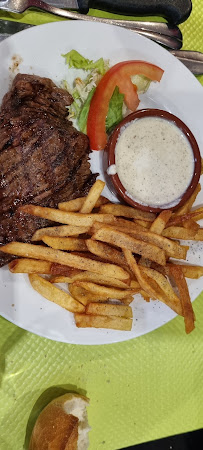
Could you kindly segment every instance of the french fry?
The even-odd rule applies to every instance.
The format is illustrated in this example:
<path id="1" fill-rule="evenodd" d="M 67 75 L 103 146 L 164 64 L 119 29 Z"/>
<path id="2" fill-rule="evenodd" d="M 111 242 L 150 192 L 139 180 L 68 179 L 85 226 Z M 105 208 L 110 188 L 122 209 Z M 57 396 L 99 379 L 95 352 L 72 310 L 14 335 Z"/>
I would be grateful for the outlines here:
<path id="1" fill-rule="evenodd" d="M 55 236 L 60 237 L 69 236 L 73 236 L 77 237 L 78 235 L 87 233 L 89 229 L 89 225 L 88 227 L 80 226 L 82 227 L 71 225 L 63 225 L 61 226 L 42 228 L 36 231 L 32 237 L 32 241 L 40 241 L 44 235 L 49 236 Z"/>
<path id="2" fill-rule="evenodd" d="M 150 227 L 150 231 L 159 235 L 161 235 L 165 227 L 172 215 L 172 211 L 168 210 L 165 210 L 161 212 L 151 225 Z"/>
<path id="3" fill-rule="evenodd" d="M 190 197 L 184 204 L 184 205 L 179 208 L 178 209 L 174 214 L 174 216 L 178 216 L 183 215 L 189 212 L 191 209 L 195 201 L 198 194 L 201 190 L 201 185 L 199 182 L 196 188 Z"/>
<path id="4" fill-rule="evenodd" d="M 83 312 L 85 308 L 84 307 L 84 306 L 73 298 L 67 293 L 59 289 L 46 280 L 42 277 L 36 274 L 30 274 L 29 277 L 30 282 L 32 286 L 37 292 L 50 301 L 51 301 L 66 309 L 71 312 Z"/>
<path id="5" fill-rule="evenodd" d="M 203 208 L 201 208 L 203 207 L 199 208 L 193 211 L 191 211 L 190 215 L 193 220 L 194 221 L 198 221 L 202 219 L 203 219 Z"/>
<path id="6" fill-rule="evenodd" d="M 124 233 L 120 232 L 109 227 L 103 227 L 95 233 L 92 237 L 93 240 L 97 240 L 109 243 L 110 244 L 115 245 L 121 248 L 125 248 L 144 257 L 156 262 L 162 265 L 166 264 L 165 254 L 163 250 L 153 244 L 147 243 L 129 236 Z"/>
<path id="7" fill-rule="evenodd" d="M 69 291 L 72 297 L 85 306 L 89 303 L 94 302 L 105 302 L 109 299 L 105 296 L 101 296 L 95 295 L 89 292 L 83 288 L 74 284 L 70 284 L 69 286 L 68 284 Z"/>
<path id="8" fill-rule="evenodd" d="M 123 225 L 125 224 L 117 223 L 115 220 L 115 222 L 108 224 L 107 225 L 114 229 L 123 233 L 131 235 L 136 234 L 137 229 L 138 230 L 140 231 L 144 231 L 147 229 L 142 227 L 136 223 L 132 222 L 129 221 L 129 224 Z M 104 223 L 99 222 L 95 222 L 89 230 L 88 233 L 91 236 L 102 228 L 104 227 Z M 126 219 L 120 219 L 124 221 L 122 222 L 128 222 L 124 220 Z"/>
<path id="9" fill-rule="evenodd" d="M 138 265 L 145 267 L 149 267 L 150 268 L 152 263 L 153 262 L 148 259 L 143 257 L 141 257 L 138 263 Z"/>
<path id="10" fill-rule="evenodd" d="M 83 270 L 87 270 L 105 275 L 123 280 L 129 279 L 129 274 L 122 268 L 118 266 L 112 264 L 100 262 L 92 260 L 58 250 L 38 245 L 28 244 L 26 243 L 12 242 L 0 247 L 4 253 L 36 259 L 44 260 L 52 262 L 55 262 Z"/>
<path id="11" fill-rule="evenodd" d="M 15 273 L 29 273 L 46 274 L 50 274 L 51 272 L 51 263 L 46 261 L 42 261 L 25 258 L 20 258 L 22 259 L 16 259 L 10 262 L 8 265 L 10 272 Z"/>
<path id="12" fill-rule="evenodd" d="M 162 266 L 156 263 L 152 262 L 150 267 L 155 270 L 161 273 L 165 276 L 169 275 L 168 274 L 167 267 L 168 262 L 166 265 L 167 266 Z"/>
<path id="13" fill-rule="evenodd" d="M 138 226 L 142 228 L 144 228 L 149 229 L 151 226 L 151 222 L 150 222 L 143 220 L 138 219 L 134 219 L 134 223 Z"/>
<path id="14" fill-rule="evenodd" d="M 195 232 L 195 235 L 200 227 L 200 225 L 192 219 L 189 219 L 184 222 L 183 223 L 183 227 L 190 230 Z"/>
<path id="15" fill-rule="evenodd" d="M 105 286 L 108 286 L 123 289 L 128 289 L 129 287 L 129 283 L 127 283 L 121 280 L 115 278 L 104 276 L 101 274 L 85 271 L 82 273 L 77 275 L 72 278 L 73 281 L 87 281 L 91 282 Z"/>
<path id="16" fill-rule="evenodd" d="M 146 302 L 150 302 L 150 296 L 142 289 L 140 292 L 141 295 Z"/>
<path id="17" fill-rule="evenodd" d="M 142 267 L 141 271 L 145 273 L 148 277 L 153 279 L 159 286 L 168 298 L 170 302 L 169 305 L 172 304 L 175 306 L 175 311 L 179 310 L 181 311 L 180 305 L 180 301 L 178 297 L 175 293 L 165 276 L 159 272 L 155 270 L 150 268 Z"/>
<path id="18" fill-rule="evenodd" d="M 156 234 L 161 235 L 164 229 L 172 214 L 172 211 L 168 210 L 163 210 L 149 227 L 149 231 Z M 139 264 L 140 265 L 144 267 L 150 267 L 151 265 L 151 261 L 145 258 L 141 257 Z M 179 248 L 175 247 L 177 248 L 173 248 L 172 251 L 179 251 Z M 169 240 L 168 244 L 171 246 L 173 246 L 173 242 L 172 244 Z M 147 296 L 143 294 L 143 296 L 148 302 L 147 297 Z M 166 249 L 167 256 L 168 255 L 169 255 L 167 251 Z M 136 225 L 137 227 L 137 222 Z"/>
<path id="19" fill-rule="evenodd" d="M 89 327 L 98 328 L 103 328 L 119 330 L 126 331 L 130 331 L 132 328 L 132 320 L 128 318 L 119 317 L 113 316 L 105 316 L 93 315 L 79 314 L 75 314 L 75 318 L 76 326 L 79 327 L 85 328 Z"/>
<path id="20" fill-rule="evenodd" d="M 183 227 L 175 226 L 171 226 L 169 227 L 164 229 L 163 233 L 161 234 L 164 236 L 171 239 L 190 240 L 194 240 L 196 232 L 196 231 L 189 230 Z"/>
<path id="21" fill-rule="evenodd" d="M 81 198 L 76 198 L 76 199 L 65 202 L 62 202 L 58 204 L 58 208 L 61 210 L 69 212 L 79 212 L 83 205 L 85 201 L 86 197 L 79 197 Z M 100 196 L 96 202 L 94 207 L 97 208 L 107 203 L 109 203 L 109 200 L 106 198 L 102 196 Z"/>
<path id="22" fill-rule="evenodd" d="M 114 229 L 125 234 L 130 235 L 136 237 L 137 232 L 140 231 L 147 231 L 147 229 L 140 226 L 141 225 L 133 224 L 135 225 L 133 229 L 133 227 L 127 227 L 111 224 L 106 224 Z M 103 228 L 104 224 L 99 224 L 102 226 L 98 227 L 99 228 Z M 91 231 L 93 228 L 92 226 Z"/>
<path id="23" fill-rule="evenodd" d="M 138 289 L 139 291 L 140 287 L 140 286 L 138 282 L 139 281 L 131 280 L 130 284 L 130 288 L 133 289 Z"/>
<path id="24" fill-rule="evenodd" d="M 89 258 L 91 258 L 105 262 L 107 261 L 110 263 L 112 263 L 124 268 L 124 270 L 128 272 L 129 276 L 129 278 L 123 281 L 126 282 L 129 286 L 130 282 L 130 278 L 133 278 L 134 275 L 133 275 L 128 266 L 125 259 L 122 254 L 122 251 L 111 246 L 105 243 L 98 241 L 94 241 L 89 239 L 85 241 L 88 248 L 92 253 L 87 254 Z"/>
<path id="25" fill-rule="evenodd" d="M 84 214 L 71 212 L 67 212 L 56 209 L 32 205 L 26 205 L 19 207 L 19 211 L 39 217 L 61 223 L 70 225 L 79 226 L 83 226 L 88 227 L 92 226 L 93 222 L 96 221 L 107 223 L 111 223 L 113 220 L 113 215 L 109 214 Z"/>
<path id="26" fill-rule="evenodd" d="M 178 289 L 179 293 L 180 301 L 181 301 L 184 319 L 185 325 L 185 330 L 188 335 L 195 327 L 195 317 L 191 302 L 187 284 L 185 279 L 181 268 L 176 266 L 177 265 L 170 265 L 170 274 L 173 278 L 174 279 Z"/>
<path id="27" fill-rule="evenodd" d="M 154 213 L 147 212 L 133 208 L 128 206 L 117 204 L 109 204 L 111 203 L 101 206 L 100 211 L 101 213 L 106 214 L 110 214 L 116 216 L 121 216 L 127 218 L 139 219 L 143 219 L 146 221 L 153 222 L 153 221 L 156 217 Z"/>
<path id="28" fill-rule="evenodd" d="M 134 272 L 141 287 L 148 296 L 154 300 L 157 299 L 161 301 L 171 308 L 178 314 L 182 315 L 182 308 L 180 302 L 176 304 L 171 301 L 170 299 L 160 287 L 156 281 L 142 272 L 141 273 L 142 268 L 138 266 L 132 254 L 129 250 L 123 249 L 126 259 L 131 268 Z"/>
<path id="29" fill-rule="evenodd" d="M 132 236 L 140 241 L 147 242 L 156 246 L 164 250 L 167 254 L 167 255 L 178 259 L 186 259 L 187 252 L 185 248 L 177 243 L 172 241 L 168 239 L 164 239 L 164 237 L 145 229 L 141 230 L 134 227 L 134 229 L 130 227 L 128 229 L 124 228 L 117 227 L 117 226 L 113 227 L 110 225 L 108 225 L 109 230 L 112 230 Z M 105 227 L 104 224 L 99 224 L 97 231 L 93 234 L 92 239 L 95 239 L 95 236 L 102 235 L 102 231 Z M 92 228 L 94 231 L 96 223 L 94 224 Z M 91 241 L 90 240 L 89 247 L 90 252 Z M 88 247 L 88 242 L 87 245 Z"/>
<path id="30" fill-rule="evenodd" d="M 122 289 L 127 289 L 129 288 L 130 280 L 126 283 L 124 279 L 124 281 L 114 278 L 106 276 L 104 276 L 101 274 L 95 273 L 88 271 L 84 271 L 84 272 L 77 275 L 73 276 L 72 280 L 75 281 L 87 281 L 106 286 L 114 287 Z"/>
<path id="31" fill-rule="evenodd" d="M 66 202 L 62 202 L 58 204 L 58 208 L 61 210 L 69 212 L 79 212 L 84 202 L 86 197 L 80 197 Z"/>
<path id="32" fill-rule="evenodd" d="M 99 180 L 97 180 L 93 185 L 90 190 L 80 210 L 80 213 L 87 213 L 85 214 L 91 213 L 95 206 L 104 188 L 105 184 L 103 181 Z"/>
<path id="33" fill-rule="evenodd" d="M 127 220 L 126 219 L 115 216 L 112 224 L 108 224 L 111 226 L 113 225 L 116 229 L 118 227 L 124 228 L 127 230 L 136 230 L 135 221 Z M 152 222 L 148 222 L 143 220 L 136 220 L 136 224 L 137 226 L 137 222 L 144 224 L 145 222 L 145 226 L 143 225 L 141 226 L 140 224 L 141 229 L 146 227 L 146 224 L 150 226 Z"/>
<path id="34" fill-rule="evenodd" d="M 103 224 L 100 222 L 95 221 L 91 227 L 89 228 L 89 232 L 87 232 L 91 235 L 92 235 L 99 230 L 101 229 L 99 228 L 103 228 Z M 109 225 L 113 227 L 113 224 L 111 224 Z"/>
<path id="35" fill-rule="evenodd" d="M 103 259 L 105 259 L 112 262 L 113 263 L 121 266 L 126 265 L 126 261 L 124 256 L 122 252 L 121 251 L 101 242 L 95 241 L 91 239 L 87 239 L 89 240 L 86 240 L 86 244 L 89 251 L 94 254 L 101 257 Z"/>
<path id="36" fill-rule="evenodd" d="M 139 240 L 155 245 L 160 248 L 164 250 L 166 252 L 167 256 L 173 257 L 179 259 L 186 259 L 187 252 L 186 248 L 182 246 L 176 242 L 170 240 L 163 237 L 158 234 L 151 232 L 151 229 L 146 231 L 136 230 L 134 234 L 133 232 L 133 237 L 134 237 Z M 131 234 L 131 229 L 129 233 Z"/>
<path id="37" fill-rule="evenodd" d="M 114 287 L 122 289 L 127 289 L 129 286 L 124 282 L 115 278 L 107 277 L 105 277 L 101 274 L 85 271 L 84 271 L 77 274 L 72 276 L 73 277 L 57 276 L 53 277 L 50 281 L 53 283 L 59 283 L 63 282 L 72 283 L 75 281 L 89 281 L 97 284 L 101 284 L 101 285 Z M 134 289 L 139 287 L 138 283 L 134 282 L 134 286 L 135 287 L 131 286 L 131 289 L 135 288 Z"/>
<path id="38" fill-rule="evenodd" d="M 71 277 L 75 275 L 83 272 L 82 270 L 71 267 L 67 265 L 64 265 L 56 263 L 51 263 L 51 275 L 56 276 L 54 275 L 62 276 Z"/>
<path id="39" fill-rule="evenodd" d="M 86 314 L 100 315 L 109 316 L 115 316 L 128 318 L 132 318 L 132 308 L 128 306 L 124 305 L 112 304 L 106 304 L 98 303 L 100 304 L 94 303 L 90 303 L 86 306 L 85 313 Z"/>
<path id="40" fill-rule="evenodd" d="M 106 294 L 106 298 L 110 299 L 114 299 L 121 300 L 127 296 L 132 295 L 134 295 L 137 291 L 137 289 L 129 289 L 121 290 L 100 285 L 97 285 L 96 283 L 81 281 L 76 281 L 75 280 L 74 285 L 81 287 L 94 294 L 99 296 L 105 296 Z"/>
<path id="41" fill-rule="evenodd" d="M 197 232 L 190 230 L 187 229 L 183 227 L 173 226 L 171 226 L 163 230 L 163 236 L 173 239 L 188 240 L 192 240 L 203 241 L 203 228 L 200 228 Z"/>
<path id="42" fill-rule="evenodd" d="M 129 231 L 136 232 L 139 228 L 139 230 L 143 230 L 143 227 L 137 224 L 137 220 L 136 223 L 129 220 L 123 219 L 124 218 L 115 217 L 113 222 L 108 224 L 108 226 L 110 226 L 119 231 L 126 232 L 124 233 L 128 234 L 131 232 Z M 102 228 L 104 224 L 100 222 L 94 222 L 93 226 L 89 229 L 89 233 L 92 234 L 93 234 L 101 228 Z M 150 222 L 145 222 L 150 224 L 152 223 Z"/>
<path id="43" fill-rule="evenodd" d="M 188 220 L 192 219 L 195 221 L 201 220 L 203 217 L 203 207 L 200 207 L 195 210 L 190 212 L 186 214 L 181 215 L 172 217 L 169 221 L 167 225 L 167 227 L 170 226 L 168 227 L 174 226 L 181 225 Z"/>
<path id="44" fill-rule="evenodd" d="M 152 299 L 156 299 L 156 293 L 150 285 L 149 286 L 143 274 L 141 273 L 140 268 L 137 263 L 131 251 L 123 248 L 123 251 L 127 262 L 131 269 L 134 273 L 137 279 L 140 286 Z"/>
<path id="45" fill-rule="evenodd" d="M 127 305 L 129 305 L 133 302 L 134 298 L 133 296 L 128 296 L 122 299 L 122 304 Z"/>
<path id="46" fill-rule="evenodd" d="M 69 237 L 61 237 L 46 236 L 46 235 L 42 237 L 42 241 L 49 246 L 55 249 L 70 251 L 87 251 L 87 248 L 86 243 L 84 239 Z"/>
<path id="47" fill-rule="evenodd" d="M 59 283 L 68 283 L 68 284 L 73 282 L 72 278 L 70 277 L 59 275 L 60 276 L 55 276 L 51 277 L 49 281 L 52 283 L 56 284 Z"/>
<path id="48" fill-rule="evenodd" d="M 186 278 L 197 279 L 198 279 L 203 276 L 203 267 L 201 266 L 181 265 L 175 264 L 176 267 L 180 267 L 183 273 L 183 274 Z M 167 268 L 170 268 L 171 264 L 169 263 L 167 263 L 166 268 L 167 271 Z"/>

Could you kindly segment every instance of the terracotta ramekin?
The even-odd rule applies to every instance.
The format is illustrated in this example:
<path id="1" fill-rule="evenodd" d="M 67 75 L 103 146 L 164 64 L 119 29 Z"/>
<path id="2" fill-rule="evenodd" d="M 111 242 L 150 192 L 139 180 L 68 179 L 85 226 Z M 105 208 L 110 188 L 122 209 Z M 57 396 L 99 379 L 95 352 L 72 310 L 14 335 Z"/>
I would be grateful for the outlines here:
<path id="1" fill-rule="evenodd" d="M 174 210 L 180 207 L 187 201 L 194 191 L 199 181 L 201 170 L 201 156 L 197 142 L 194 136 L 186 124 L 177 117 L 167 111 L 156 109 L 143 109 L 132 113 L 122 120 L 117 126 L 111 134 L 104 152 L 104 166 L 106 182 L 110 189 L 116 195 L 119 200 L 123 201 L 132 206 L 145 211 L 160 212 L 166 209 Z M 190 143 L 194 156 L 194 173 L 190 184 L 187 189 L 183 194 L 178 203 L 174 206 L 169 208 L 165 204 L 163 208 L 143 205 L 129 197 L 117 174 L 113 175 L 108 175 L 106 171 L 108 167 L 115 164 L 115 147 L 122 127 L 135 119 L 143 118 L 145 117 L 156 117 L 165 119 L 174 123 L 184 134 Z"/>

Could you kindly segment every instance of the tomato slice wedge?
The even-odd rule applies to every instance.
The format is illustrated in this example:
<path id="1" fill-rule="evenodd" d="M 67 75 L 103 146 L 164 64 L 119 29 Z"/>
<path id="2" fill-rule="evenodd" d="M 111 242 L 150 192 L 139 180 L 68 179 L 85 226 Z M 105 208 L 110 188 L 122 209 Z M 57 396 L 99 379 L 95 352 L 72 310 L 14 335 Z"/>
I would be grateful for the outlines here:
<path id="1" fill-rule="evenodd" d="M 118 86 L 119 90 L 124 96 L 124 100 L 127 106 L 131 111 L 135 111 L 139 104 L 139 100 L 136 88 L 131 81 L 131 76 L 139 74 L 147 77 L 153 81 L 160 81 L 164 72 L 160 67 L 144 61 L 126 61 L 117 64 L 107 71 L 107 72 L 102 78 L 97 87 L 92 99 L 90 106 L 87 123 L 87 134 L 90 140 L 90 146 L 92 150 L 103 150 L 107 142 L 107 138 L 105 124 L 108 112 L 109 102 L 116 86 Z"/>

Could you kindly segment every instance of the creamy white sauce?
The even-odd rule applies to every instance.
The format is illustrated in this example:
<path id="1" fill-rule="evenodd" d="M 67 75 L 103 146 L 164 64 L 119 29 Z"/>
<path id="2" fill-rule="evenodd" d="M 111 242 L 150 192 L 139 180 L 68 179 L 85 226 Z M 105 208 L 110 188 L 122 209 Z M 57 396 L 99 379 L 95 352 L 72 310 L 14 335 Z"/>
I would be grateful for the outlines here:
<path id="1" fill-rule="evenodd" d="M 107 174 L 110 175 L 115 175 L 117 173 L 116 166 L 117 165 L 114 164 L 110 165 L 107 169 Z"/>
<path id="2" fill-rule="evenodd" d="M 115 149 L 115 158 L 116 170 L 121 182 L 126 190 L 129 197 L 145 205 L 164 207 L 169 204 L 173 206 L 177 204 L 189 185 L 193 176 L 194 170 L 194 155 L 190 144 L 187 138 L 181 130 L 171 121 L 156 117 L 145 117 L 131 122 L 126 126 L 122 128 Z"/>

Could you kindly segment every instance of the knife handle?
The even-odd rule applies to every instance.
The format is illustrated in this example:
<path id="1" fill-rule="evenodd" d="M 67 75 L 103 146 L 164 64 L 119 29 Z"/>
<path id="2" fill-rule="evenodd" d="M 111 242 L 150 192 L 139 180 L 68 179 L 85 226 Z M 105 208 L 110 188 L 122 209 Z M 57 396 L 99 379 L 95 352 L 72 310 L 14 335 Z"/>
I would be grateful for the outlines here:
<path id="1" fill-rule="evenodd" d="M 192 5 L 191 0 L 78 0 L 78 5 L 80 12 L 84 13 L 88 12 L 89 8 L 92 8 L 109 11 L 109 12 L 118 13 L 135 16 L 135 15 L 150 16 L 161 16 L 167 19 L 170 23 L 177 24 L 182 22 L 187 19 L 190 14 L 192 9 Z"/>

